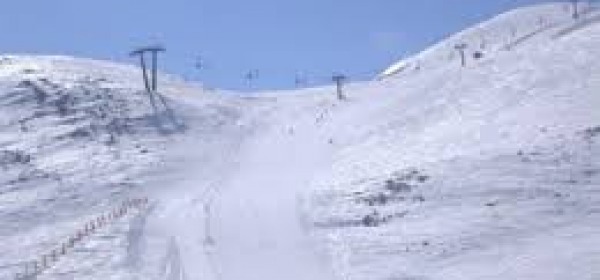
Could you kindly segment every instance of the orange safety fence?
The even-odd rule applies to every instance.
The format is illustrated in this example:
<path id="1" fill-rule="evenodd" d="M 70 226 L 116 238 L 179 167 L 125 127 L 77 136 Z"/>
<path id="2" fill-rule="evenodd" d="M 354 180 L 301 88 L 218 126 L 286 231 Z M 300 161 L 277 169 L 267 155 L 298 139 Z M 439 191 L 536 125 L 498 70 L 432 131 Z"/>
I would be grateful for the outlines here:
<path id="1" fill-rule="evenodd" d="M 46 253 L 42 254 L 33 260 L 24 262 L 22 266 L 22 270 L 15 275 L 15 280 L 20 280 L 35 279 L 37 275 L 42 273 L 49 268 L 64 256 L 68 255 L 75 246 L 80 243 L 93 234 L 98 230 L 123 217 L 133 210 L 143 210 L 148 204 L 148 197 L 132 199 L 126 201 L 111 211 L 100 215 L 90 220 L 68 237 L 55 248 Z"/>

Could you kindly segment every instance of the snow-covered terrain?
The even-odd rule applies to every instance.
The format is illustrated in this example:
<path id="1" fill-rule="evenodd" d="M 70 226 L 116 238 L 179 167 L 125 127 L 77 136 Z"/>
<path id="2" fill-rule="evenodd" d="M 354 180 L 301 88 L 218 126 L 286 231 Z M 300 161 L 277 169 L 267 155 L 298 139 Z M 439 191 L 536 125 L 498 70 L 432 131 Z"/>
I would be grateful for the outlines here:
<path id="1" fill-rule="evenodd" d="M 163 74 L 159 86 L 173 113 L 152 110 L 141 87 L 141 75 L 136 67 L 64 57 L 2 56 L 0 65 L 0 279 L 13 279 L 23 266 L 59 244 L 86 221 L 130 198 L 149 197 L 150 207 L 100 229 L 38 275 L 36 279 L 202 279 L 213 280 L 458 279 L 600 279 L 600 22 L 600 13 L 589 9 L 580 20 L 573 20 L 563 4 L 550 4 L 514 10 L 460 33 L 388 69 L 380 81 L 350 84 L 345 89 L 348 100 L 337 101 L 332 87 L 240 96 L 206 91 Z M 469 56 L 467 67 L 461 67 L 454 45 L 465 42 L 483 54 L 478 60 Z"/>
<path id="2" fill-rule="evenodd" d="M 595 6 L 582 2 L 579 9 L 585 16 L 583 20 L 575 21 L 570 17 L 572 8 L 571 3 L 551 3 L 520 8 L 501 14 L 490 20 L 467 29 L 456 34 L 415 55 L 399 61 L 383 71 L 377 78 L 381 79 L 391 76 L 405 75 L 422 70 L 433 70 L 437 68 L 443 68 L 460 64 L 459 55 L 455 47 L 461 44 L 465 44 L 468 64 L 476 63 L 490 56 L 495 56 L 500 52 L 508 51 L 514 48 L 519 48 L 525 45 L 548 43 L 547 37 L 560 36 L 566 32 L 570 32 L 569 26 L 576 29 L 587 21 L 598 21 Z M 564 32 L 557 32 L 558 28 Z"/>

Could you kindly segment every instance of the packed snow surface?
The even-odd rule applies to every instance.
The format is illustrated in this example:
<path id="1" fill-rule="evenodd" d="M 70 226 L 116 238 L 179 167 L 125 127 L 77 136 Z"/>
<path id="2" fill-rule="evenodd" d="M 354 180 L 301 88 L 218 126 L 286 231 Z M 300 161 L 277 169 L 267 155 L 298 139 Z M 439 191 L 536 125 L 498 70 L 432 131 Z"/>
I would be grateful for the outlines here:
<path id="1" fill-rule="evenodd" d="M 67 57 L 1 56 L 0 62 L 0 279 L 14 279 L 24 266 L 61 244 L 87 221 L 131 198 L 149 198 L 150 206 L 114 221 L 89 236 L 35 277 L 40 280 L 85 279 L 325 280 L 458 279 L 600 279 L 600 40 L 600 13 L 588 8 L 580 20 L 572 20 L 564 4 L 551 4 L 514 10 L 465 31 L 389 68 L 380 81 L 348 84 L 345 90 L 347 100 L 336 100 L 334 87 L 243 95 L 210 91 L 163 74 L 158 85 L 168 107 L 152 107 L 141 87 L 141 73 L 136 67 Z M 454 45 L 467 42 L 470 47 L 467 67 L 461 67 Z"/>

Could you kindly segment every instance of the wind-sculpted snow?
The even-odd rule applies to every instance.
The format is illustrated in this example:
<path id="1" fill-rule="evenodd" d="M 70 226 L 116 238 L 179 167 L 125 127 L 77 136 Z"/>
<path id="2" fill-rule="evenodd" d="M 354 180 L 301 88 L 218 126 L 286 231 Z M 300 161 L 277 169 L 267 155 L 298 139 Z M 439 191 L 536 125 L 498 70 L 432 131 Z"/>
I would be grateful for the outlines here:
<path id="1" fill-rule="evenodd" d="M 324 189 L 311 204 L 314 224 L 327 242 L 333 244 L 337 255 L 345 253 L 350 256 L 339 266 L 355 279 L 387 279 L 395 277 L 411 279 L 461 279 L 467 275 L 494 279 L 531 277 L 549 279 L 593 279 L 600 272 L 591 264 L 598 260 L 597 231 L 600 196 L 598 192 L 600 164 L 597 159 L 600 149 L 597 141 L 586 144 L 584 139 L 577 136 L 564 142 L 560 141 L 554 146 L 478 159 L 456 159 L 420 165 L 426 171 L 423 180 L 413 180 L 401 174 L 413 174 L 414 170 L 399 170 L 400 174 L 382 175 L 376 178 L 343 184 L 332 189 Z M 547 265 L 555 268 L 546 271 Z M 576 235 L 580 240 L 572 239 Z"/>
<path id="2" fill-rule="evenodd" d="M 235 125 L 239 117 L 238 102 L 225 102 L 225 98 L 207 94 L 203 97 L 185 97 L 190 94 L 203 95 L 202 89 L 186 85 L 168 76 L 162 76 L 163 88 L 170 106 L 181 115 L 175 115 L 177 124 L 169 123 L 164 113 L 153 110 L 141 88 L 141 73 L 135 67 L 64 57 L 43 57 L 5 56 L 0 59 L 0 221 L 0 278 L 12 277 L 15 272 L 22 270 L 23 262 L 38 258 L 40 253 L 54 248 L 67 238 L 69 233 L 90 217 L 114 206 L 122 201 L 143 191 L 141 180 L 154 170 L 161 168 L 166 148 L 189 133 L 206 138 L 223 127 Z M 186 128 L 186 118 L 193 118 L 194 128 Z M 116 240 L 127 240 L 117 234 Z"/>

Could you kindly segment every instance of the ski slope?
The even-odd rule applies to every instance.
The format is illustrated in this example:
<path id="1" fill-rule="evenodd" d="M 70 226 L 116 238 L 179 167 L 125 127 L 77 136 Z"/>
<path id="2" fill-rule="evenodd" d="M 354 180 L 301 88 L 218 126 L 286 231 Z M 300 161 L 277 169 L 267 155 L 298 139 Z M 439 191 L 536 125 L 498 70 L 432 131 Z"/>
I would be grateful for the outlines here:
<path id="1" fill-rule="evenodd" d="M 425 69 L 430 71 L 460 63 L 459 54 L 454 47 L 462 43 L 466 45 L 467 62 L 477 62 L 489 56 L 495 56 L 499 53 L 533 44 L 537 45 L 547 42 L 547 38 L 563 33 L 556 30 L 568 30 L 570 26 L 578 26 L 590 19 L 595 19 L 597 15 L 595 8 L 588 3 L 580 3 L 580 9 L 585 19 L 576 22 L 570 17 L 572 8 L 570 3 L 555 2 L 524 7 L 503 13 L 487 21 L 461 31 L 414 55 L 393 64 L 382 72 L 377 78 L 382 79 L 392 76 L 405 75 Z M 476 53 L 480 53 L 482 57 L 478 59 L 472 56 Z"/>
<path id="2" fill-rule="evenodd" d="M 600 111 L 600 28 L 597 11 L 589 10 L 580 21 L 573 21 L 562 4 L 550 4 L 514 10 L 460 33 L 388 69 L 379 81 L 348 84 L 345 90 L 349 100 L 337 101 L 333 87 L 239 95 L 205 91 L 200 85 L 189 85 L 171 76 L 161 75 L 160 87 L 175 115 L 156 112 L 146 103 L 137 67 L 65 57 L 2 56 L 0 65 L 0 279 L 12 279 L 25 262 L 55 246 L 88 218 L 114 207 L 127 198 L 148 197 L 151 202 L 149 209 L 131 214 L 92 235 L 35 279 L 263 280 L 406 279 L 594 279 L 600 278 Z M 478 43 L 485 36 L 485 56 L 461 68 L 453 46 L 458 42 Z"/>

